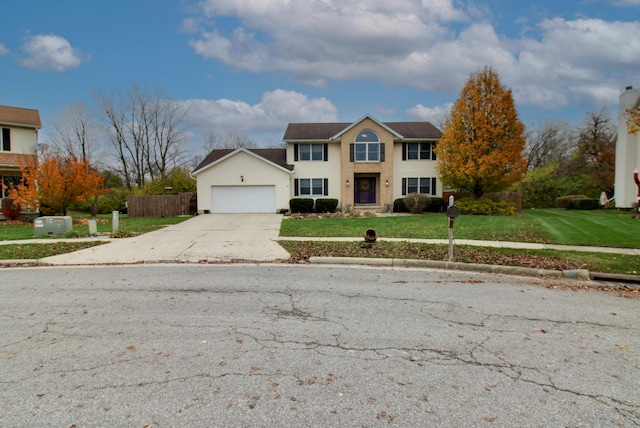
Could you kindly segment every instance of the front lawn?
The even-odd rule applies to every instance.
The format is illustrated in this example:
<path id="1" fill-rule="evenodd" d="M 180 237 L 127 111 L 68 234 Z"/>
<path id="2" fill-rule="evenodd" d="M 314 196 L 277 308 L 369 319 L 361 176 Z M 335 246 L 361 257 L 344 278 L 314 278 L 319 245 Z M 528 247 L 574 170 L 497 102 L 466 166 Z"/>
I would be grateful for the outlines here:
<path id="1" fill-rule="evenodd" d="M 119 229 L 131 234 L 137 234 L 144 233 L 162 228 L 166 226 L 176 224 L 191 218 L 191 216 L 180 216 L 160 218 L 130 218 L 125 214 L 119 215 Z M 112 233 L 112 218 L 111 214 L 100 215 L 96 218 L 83 214 L 73 214 L 73 231 L 67 234 L 70 237 L 89 237 L 88 221 L 91 219 L 96 220 L 98 234 L 106 235 Z M 0 221 L 0 240 L 16 240 L 31 239 L 35 238 L 33 222 L 26 222 Z"/>
<path id="2" fill-rule="evenodd" d="M 640 220 L 631 218 L 630 212 L 610 210 L 582 211 L 558 209 L 547 209 L 543 210 L 525 210 L 521 215 L 507 216 L 476 216 L 464 215 L 457 218 L 454 224 L 454 235 L 456 239 L 463 239 L 543 243 L 629 248 L 640 248 Z M 362 237 L 367 229 L 375 229 L 379 237 L 394 238 L 448 239 L 448 218 L 443 214 L 426 214 L 415 216 L 384 216 L 372 218 L 363 218 L 285 219 L 282 223 L 280 235 L 288 237 Z"/>

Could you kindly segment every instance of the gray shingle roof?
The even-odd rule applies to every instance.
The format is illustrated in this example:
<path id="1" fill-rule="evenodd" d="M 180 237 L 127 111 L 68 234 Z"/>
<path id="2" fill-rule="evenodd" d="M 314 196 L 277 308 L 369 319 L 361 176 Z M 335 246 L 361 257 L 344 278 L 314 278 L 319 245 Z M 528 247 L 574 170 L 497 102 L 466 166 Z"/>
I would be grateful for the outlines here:
<path id="1" fill-rule="evenodd" d="M 291 171 L 293 170 L 293 165 L 288 165 L 286 162 L 286 149 L 244 149 L 271 162 Z M 221 159 L 238 149 L 215 149 L 194 169 L 197 171 L 216 161 Z"/>
<path id="2" fill-rule="evenodd" d="M 317 141 L 329 140 L 354 123 L 290 123 L 287 128 L 283 137 L 283 141 Z M 436 140 L 441 138 L 442 132 L 429 122 L 385 122 L 384 125 L 398 133 L 405 139 L 415 139 Z"/>

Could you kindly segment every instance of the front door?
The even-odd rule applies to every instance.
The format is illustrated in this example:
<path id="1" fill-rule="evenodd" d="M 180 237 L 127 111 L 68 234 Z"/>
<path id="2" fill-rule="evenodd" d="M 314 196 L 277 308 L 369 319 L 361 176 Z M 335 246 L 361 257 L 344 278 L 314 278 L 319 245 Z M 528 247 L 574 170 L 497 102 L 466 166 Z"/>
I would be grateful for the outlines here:
<path id="1" fill-rule="evenodd" d="M 355 178 L 355 182 L 354 199 L 356 205 L 363 204 L 376 204 L 376 177 L 361 177 L 359 178 Z"/>

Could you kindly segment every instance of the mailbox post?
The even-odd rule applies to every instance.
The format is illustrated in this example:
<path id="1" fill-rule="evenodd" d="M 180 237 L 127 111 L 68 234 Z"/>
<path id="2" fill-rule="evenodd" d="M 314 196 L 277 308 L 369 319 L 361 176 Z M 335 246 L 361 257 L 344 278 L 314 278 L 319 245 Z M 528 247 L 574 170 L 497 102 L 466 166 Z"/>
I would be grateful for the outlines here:
<path id="1" fill-rule="evenodd" d="M 449 200 L 449 205 L 447 209 L 447 215 L 449 218 L 449 228 L 448 232 L 449 240 L 448 256 L 450 262 L 453 258 L 453 239 L 454 241 L 453 228 L 455 219 L 459 214 L 458 209 L 454 203 L 454 197 L 450 195 Z"/>

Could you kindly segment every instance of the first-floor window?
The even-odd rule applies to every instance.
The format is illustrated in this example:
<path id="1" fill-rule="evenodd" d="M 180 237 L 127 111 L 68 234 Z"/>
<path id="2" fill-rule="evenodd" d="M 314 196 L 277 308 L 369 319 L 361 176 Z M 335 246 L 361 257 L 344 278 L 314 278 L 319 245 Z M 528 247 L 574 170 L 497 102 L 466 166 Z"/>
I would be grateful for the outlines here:
<path id="1" fill-rule="evenodd" d="M 0 198 L 5 198 L 9 196 L 9 191 L 20 183 L 20 176 L 0 176 Z"/>
<path id="2" fill-rule="evenodd" d="M 412 177 L 408 178 L 402 178 L 402 195 L 405 195 L 413 193 L 417 193 L 429 195 L 436 195 L 436 178 L 428 177 Z"/>
<path id="3" fill-rule="evenodd" d="M 295 179 L 295 196 L 324 196 L 328 195 L 328 179 L 322 178 L 303 178 L 299 179 Z"/>

